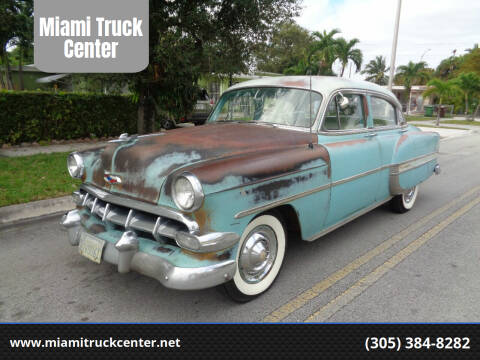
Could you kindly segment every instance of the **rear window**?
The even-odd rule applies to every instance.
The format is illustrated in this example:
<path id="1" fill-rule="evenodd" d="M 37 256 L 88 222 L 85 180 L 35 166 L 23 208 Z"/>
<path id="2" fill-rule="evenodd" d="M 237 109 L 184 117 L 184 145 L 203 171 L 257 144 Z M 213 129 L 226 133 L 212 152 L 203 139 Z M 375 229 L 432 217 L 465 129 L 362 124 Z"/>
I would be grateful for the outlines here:
<path id="1" fill-rule="evenodd" d="M 374 127 L 388 126 L 392 126 L 396 125 L 396 116 L 395 107 L 389 102 L 381 98 L 375 97 L 371 97 L 371 111 L 373 122 Z"/>

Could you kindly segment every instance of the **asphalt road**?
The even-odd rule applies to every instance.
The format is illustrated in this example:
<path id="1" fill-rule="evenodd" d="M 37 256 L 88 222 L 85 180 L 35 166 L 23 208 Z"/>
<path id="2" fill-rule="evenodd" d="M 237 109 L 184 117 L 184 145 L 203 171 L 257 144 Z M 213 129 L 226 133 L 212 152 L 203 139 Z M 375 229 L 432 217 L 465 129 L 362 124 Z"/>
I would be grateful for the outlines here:
<path id="1" fill-rule="evenodd" d="M 435 176 L 422 185 L 414 210 L 402 215 L 392 213 L 387 206 L 382 206 L 312 243 L 290 243 L 284 266 L 276 282 L 266 294 L 247 304 L 237 304 L 225 297 L 218 289 L 184 292 L 166 289 L 154 280 L 134 273 L 123 275 L 117 273 L 115 267 L 106 263 L 98 265 L 80 256 L 77 248 L 69 245 L 65 233 L 59 227 L 60 216 L 45 218 L 24 224 L 0 228 L 0 321 L 27 322 L 250 322 L 273 321 L 300 322 L 309 321 L 348 322 L 407 322 L 480 321 L 480 153 L 480 134 L 443 140 L 440 149 L 441 176 Z"/>

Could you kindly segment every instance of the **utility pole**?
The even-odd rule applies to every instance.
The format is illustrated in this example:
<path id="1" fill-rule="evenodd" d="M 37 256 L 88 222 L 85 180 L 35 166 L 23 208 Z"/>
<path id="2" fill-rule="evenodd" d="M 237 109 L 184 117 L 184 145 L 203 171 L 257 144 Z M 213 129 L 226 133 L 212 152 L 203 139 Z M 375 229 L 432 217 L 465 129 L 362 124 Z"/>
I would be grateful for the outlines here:
<path id="1" fill-rule="evenodd" d="M 395 25 L 394 30 L 394 35 L 393 39 L 391 55 L 390 72 L 390 76 L 388 85 L 388 89 L 391 91 L 392 89 L 393 79 L 395 72 L 395 63 L 397 44 L 398 36 L 399 24 L 402 0 L 398 0 Z"/>

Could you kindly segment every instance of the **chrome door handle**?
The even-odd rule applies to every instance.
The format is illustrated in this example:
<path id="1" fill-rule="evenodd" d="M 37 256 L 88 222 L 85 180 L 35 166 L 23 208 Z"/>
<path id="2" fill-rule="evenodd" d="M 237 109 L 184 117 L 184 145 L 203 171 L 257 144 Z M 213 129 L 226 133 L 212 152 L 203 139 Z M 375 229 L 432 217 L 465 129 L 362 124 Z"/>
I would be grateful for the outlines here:
<path id="1" fill-rule="evenodd" d="M 369 133 L 364 136 L 369 138 L 372 137 L 377 136 L 377 133 Z"/>

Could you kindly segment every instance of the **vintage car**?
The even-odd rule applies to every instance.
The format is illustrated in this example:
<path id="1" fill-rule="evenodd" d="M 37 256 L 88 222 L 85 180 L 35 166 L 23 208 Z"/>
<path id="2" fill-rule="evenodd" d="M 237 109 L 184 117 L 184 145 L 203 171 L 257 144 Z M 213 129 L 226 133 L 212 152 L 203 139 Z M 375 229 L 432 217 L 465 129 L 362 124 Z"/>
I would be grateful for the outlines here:
<path id="1" fill-rule="evenodd" d="M 79 247 L 79 253 L 98 263 L 105 261 L 116 265 L 120 273 L 135 271 L 158 280 L 166 287 L 177 289 L 201 289 L 223 284 L 227 294 L 237 301 L 248 301 L 267 290 L 278 275 L 285 256 L 287 241 L 301 240 L 313 241 L 357 217 L 389 201 L 394 211 L 401 213 L 411 209 L 417 198 L 419 184 L 441 170 L 437 162 L 439 139 L 438 133 L 421 131 L 405 122 L 400 104 L 392 93 L 375 84 L 332 77 L 274 77 L 243 82 L 232 87 L 223 94 L 205 125 L 139 136 L 124 134 L 104 148 L 71 154 L 68 159 L 68 169 L 72 177 L 82 179 L 83 185 L 72 195 L 78 207 L 63 217 L 62 224 L 68 229 L 70 244 Z"/>

